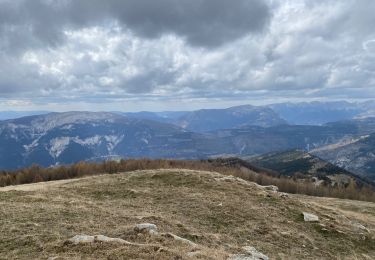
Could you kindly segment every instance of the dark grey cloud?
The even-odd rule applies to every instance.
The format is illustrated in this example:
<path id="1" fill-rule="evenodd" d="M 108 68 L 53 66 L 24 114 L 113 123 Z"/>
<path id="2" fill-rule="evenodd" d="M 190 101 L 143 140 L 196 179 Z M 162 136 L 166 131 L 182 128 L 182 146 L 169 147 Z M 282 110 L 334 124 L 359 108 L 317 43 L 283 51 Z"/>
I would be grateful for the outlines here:
<path id="1" fill-rule="evenodd" d="M 371 0 L 287 0 L 179 0 L 0 0 L 0 104 L 11 104 L 85 102 L 104 105 L 127 100 L 139 101 L 150 100 L 163 102 L 204 99 L 226 101 L 243 99 L 243 101 L 271 99 L 328 99 L 373 98 L 375 86 L 375 17 L 373 13 L 375 1 Z"/>
<path id="2" fill-rule="evenodd" d="M 251 32 L 256 32 L 260 31 L 264 28 L 270 17 L 270 10 L 263 0 L 254 0 L 250 1 L 244 0 L 231 1 L 223 0 L 184 0 L 180 1 L 170 0 L 153 1 L 143 0 L 135 0 L 133 1 L 117 1 L 112 5 L 110 5 L 111 13 L 115 15 L 128 26 L 141 35 L 147 37 L 157 37 L 164 33 L 174 33 L 187 39 L 189 43 L 199 46 L 218 46 L 243 36 Z"/>
<path id="3" fill-rule="evenodd" d="M 0 4 L 0 24 L 3 28 L 3 31 L 12 26 L 15 30 L 26 30 L 38 40 L 51 45 L 60 43 L 63 39 L 62 31 L 67 28 L 81 28 L 89 25 L 102 24 L 108 21 L 115 20 L 141 37 L 156 38 L 166 33 L 175 34 L 186 39 L 188 43 L 196 46 L 211 47 L 216 47 L 251 33 L 262 31 L 269 20 L 271 15 L 268 5 L 263 0 L 238 0 L 234 1 L 220 0 L 159 0 L 155 1 L 143 0 L 60 0 L 20 0 L 14 1 L 2 0 Z M 10 39 L 12 47 L 21 42 L 16 39 Z"/>

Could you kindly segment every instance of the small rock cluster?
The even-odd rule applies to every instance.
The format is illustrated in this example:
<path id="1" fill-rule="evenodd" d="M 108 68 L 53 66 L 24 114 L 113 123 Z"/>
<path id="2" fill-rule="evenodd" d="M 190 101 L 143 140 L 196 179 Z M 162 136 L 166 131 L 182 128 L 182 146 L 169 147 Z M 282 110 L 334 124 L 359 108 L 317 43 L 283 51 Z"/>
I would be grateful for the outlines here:
<path id="1" fill-rule="evenodd" d="M 116 243 L 132 245 L 145 246 L 142 244 L 133 243 L 119 238 L 112 238 L 102 235 L 93 235 L 95 236 L 87 235 L 77 235 L 67 241 L 69 243 L 76 244 L 74 245 L 89 243 L 99 242 Z M 151 235 L 158 235 L 176 240 L 194 247 L 198 245 L 187 239 L 183 238 L 171 233 L 159 233 L 156 225 L 149 223 L 143 223 L 141 224 L 137 224 L 134 228 L 135 231 L 139 233 L 147 233 Z"/>

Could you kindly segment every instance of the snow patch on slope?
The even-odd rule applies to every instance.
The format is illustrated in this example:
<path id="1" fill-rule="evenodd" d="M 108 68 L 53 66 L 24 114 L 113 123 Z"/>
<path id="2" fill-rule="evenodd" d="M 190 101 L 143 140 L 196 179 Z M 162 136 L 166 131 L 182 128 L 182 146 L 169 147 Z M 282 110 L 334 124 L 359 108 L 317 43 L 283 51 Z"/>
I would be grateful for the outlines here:
<path id="1" fill-rule="evenodd" d="M 81 139 L 77 137 L 74 137 L 72 140 L 77 143 L 83 146 L 90 146 L 99 145 L 101 143 L 101 139 L 102 137 L 98 135 L 94 135 L 96 136 L 88 137 L 90 138 Z"/>
<path id="2" fill-rule="evenodd" d="M 115 135 L 106 135 L 104 136 L 97 135 L 83 139 L 78 138 L 80 137 L 60 137 L 52 139 L 50 142 L 49 152 L 52 157 L 58 158 L 61 154 L 69 145 L 72 142 L 76 143 L 82 146 L 86 146 L 93 147 L 97 146 L 105 142 L 109 153 L 112 153 L 113 149 L 124 139 L 124 135 L 119 136 Z M 37 139 L 30 146 L 25 147 L 26 151 L 27 151 L 37 145 Z"/>
<path id="3" fill-rule="evenodd" d="M 35 139 L 31 144 L 27 145 L 23 145 L 24 148 L 27 154 L 28 153 L 30 152 L 39 145 L 39 138 Z"/>
<path id="4" fill-rule="evenodd" d="M 112 153 L 112 152 L 117 145 L 124 139 L 124 135 L 119 136 L 113 135 L 107 135 L 109 136 L 104 136 L 104 138 L 107 142 L 107 148 L 110 153 Z"/>
<path id="5" fill-rule="evenodd" d="M 60 156 L 60 155 L 66 148 L 69 144 L 71 140 L 71 137 L 57 137 L 59 138 L 55 138 L 50 141 L 50 147 L 49 152 L 52 157 L 57 158 Z"/>

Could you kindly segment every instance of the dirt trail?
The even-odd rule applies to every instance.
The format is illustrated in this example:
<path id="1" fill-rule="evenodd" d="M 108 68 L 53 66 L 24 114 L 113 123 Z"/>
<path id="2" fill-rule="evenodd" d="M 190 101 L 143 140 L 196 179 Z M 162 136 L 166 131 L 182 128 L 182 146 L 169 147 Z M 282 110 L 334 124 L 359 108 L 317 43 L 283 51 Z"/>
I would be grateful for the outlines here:
<path id="1" fill-rule="evenodd" d="M 0 192 L 15 191 L 36 191 L 49 189 L 52 187 L 54 187 L 69 183 L 80 181 L 80 180 L 89 178 L 91 177 L 87 177 L 78 179 L 58 180 L 56 181 L 44 182 L 36 183 L 19 185 L 3 187 L 0 188 Z"/>

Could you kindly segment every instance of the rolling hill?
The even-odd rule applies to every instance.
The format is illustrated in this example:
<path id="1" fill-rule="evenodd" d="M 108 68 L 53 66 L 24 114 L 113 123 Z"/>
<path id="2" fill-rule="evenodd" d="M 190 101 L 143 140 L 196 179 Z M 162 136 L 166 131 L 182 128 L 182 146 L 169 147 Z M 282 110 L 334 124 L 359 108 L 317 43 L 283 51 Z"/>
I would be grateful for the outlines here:
<path id="1" fill-rule="evenodd" d="M 372 259 L 375 255 L 375 208 L 374 203 L 293 195 L 276 192 L 250 182 L 212 172 L 172 169 L 139 171 L 120 174 L 104 175 L 79 179 L 0 188 L 0 227 L 0 259 L 188 259 L 354 259 Z M 314 222 L 304 221 L 303 212 L 316 215 L 319 220 Z M 252 258 L 257 255 L 264 258 Z"/>
<path id="2" fill-rule="evenodd" d="M 341 142 L 317 148 L 311 151 L 314 154 L 329 161 L 334 164 L 363 176 L 370 178 L 375 181 L 375 133 L 370 135 L 366 135 L 356 139 L 349 140 L 346 142 Z"/>

